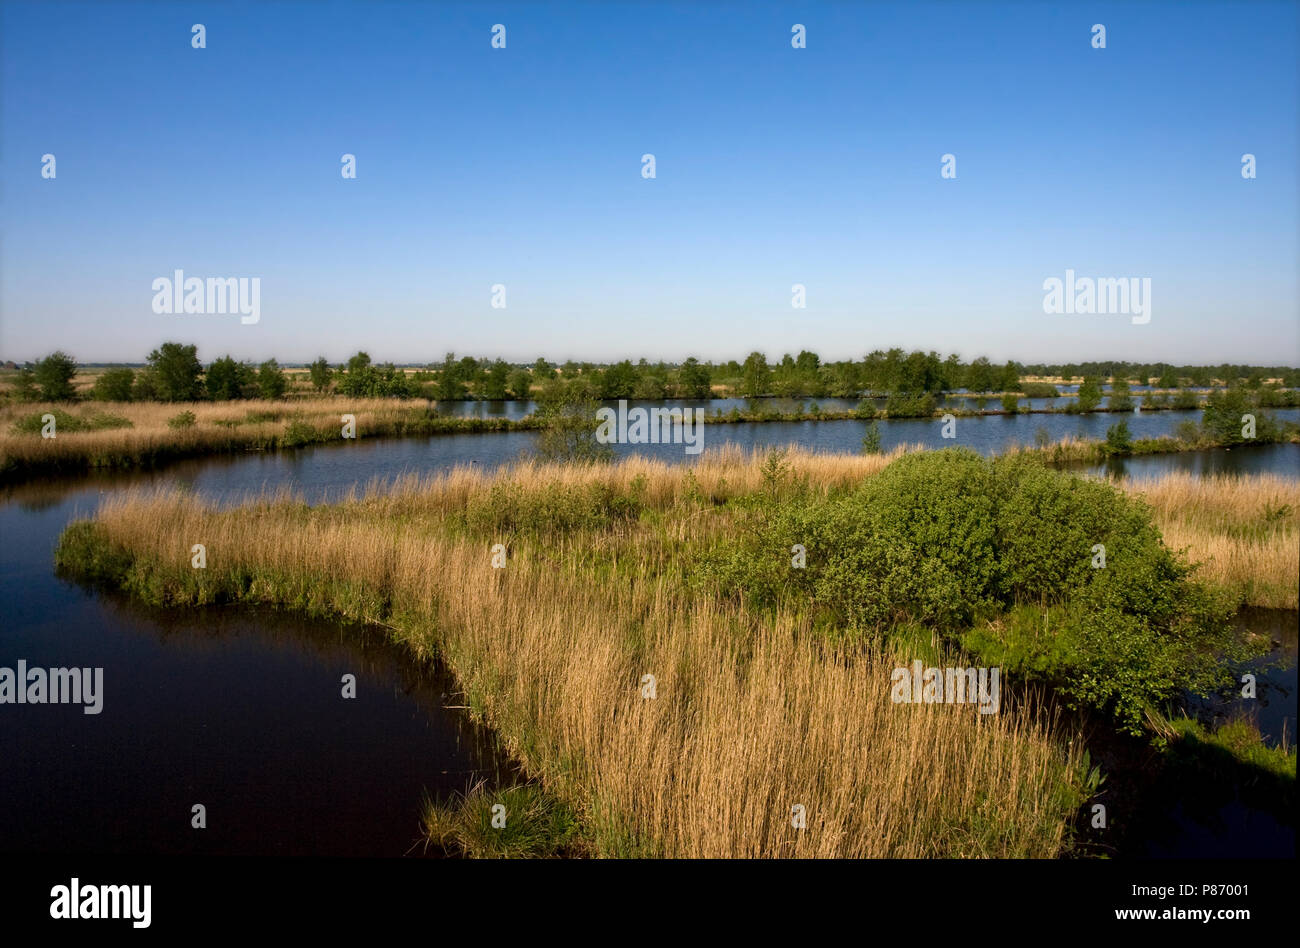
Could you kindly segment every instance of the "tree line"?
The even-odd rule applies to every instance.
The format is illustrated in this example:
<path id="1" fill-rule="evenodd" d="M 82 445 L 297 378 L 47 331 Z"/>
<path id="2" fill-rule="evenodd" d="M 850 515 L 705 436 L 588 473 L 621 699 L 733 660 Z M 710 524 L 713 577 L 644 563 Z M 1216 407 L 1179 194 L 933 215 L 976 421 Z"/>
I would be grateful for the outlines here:
<path id="1" fill-rule="evenodd" d="M 1130 381 L 1172 390 L 1220 383 L 1258 389 L 1269 379 L 1281 379 L 1282 388 L 1300 387 L 1300 369 L 1241 365 L 1179 366 L 1163 363 L 994 364 L 982 356 L 966 363 L 957 355 L 895 349 L 873 351 L 860 360 L 822 362 L 818 354 L 805 350 L 772 363 L 763 352 L 751 352 L 743 361 L 703 362 L 693 357 L 679 363 L 622 360 L 603 364 L 568 361 L 558 365 L 540 357 L 530 366 L 448 353 L 442 362 L 410 372 L 391 363 L 375 364 L 364 350 L 335 366 L 322 356 L 308 366 L 306 378 L 314 392 L 360 397 L 426 398 L 447 401 L 470 399 L 506 400 L 554 397 L 562 388 L 574 397 L 600 399 L 704 399 L 717 396 L 858 397 L 871 394 L 917 396 L 965 390 L 972 393 L 1010 393 L 1036 397 L 1058 395 L 1055 385 L 1025 380 L 1035 376 L 1080 381 L 1079 408 L 1088 411 L 1102 399 L 1102 379 L 1112 378 L 1112 398 L 1127 398 Z M 280 398 L 290 390 L 290 379 L 274 357 L 256 365 L 225 355 L 203 366 L 195 346 L 167 341 L 150 353 L 143 368 L 111 367 L 97 375 L 90 395 L 102 401 L 182 401 Z M 12 391 L 18 400 L 68 401 L 79 397 L 74 381 L 79 366 L 71 356 L 60 350 L 19 370 Z"/>

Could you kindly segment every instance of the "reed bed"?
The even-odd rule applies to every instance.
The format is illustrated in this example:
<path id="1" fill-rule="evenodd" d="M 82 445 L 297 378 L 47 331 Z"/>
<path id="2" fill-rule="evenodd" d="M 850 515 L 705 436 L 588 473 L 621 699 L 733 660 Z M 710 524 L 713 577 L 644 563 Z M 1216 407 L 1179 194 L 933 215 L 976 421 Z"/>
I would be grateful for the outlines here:
<path id="1" fill-rule="evenodd" d="M 580 813 L 598 854 L 704 857 L 1052 857 L 1068 847 L 1072 818 L 1085 797 L 1080 761 L 1046 721 L 1005 701 L 1000 715 L 980 715 L 970 706 L 896 705 L 888 698 L 891 671 L 916 656 L 891 654 L 884 646 L 833 647 L 790 607 L 762 617 L 685 587 L 671 551 L 728 520 L 712 499 L 772 487 L 771 468 L 762 456 L 734 451 L 706 457 L 689 472 L 643 458 L 596 468 L 526 464 L 491 475 L 462 470 L 431 480 L 410 479 L 314 509 L 286 495 L 223 511 L 177 493 L 134 491 L 107 501 L 92 525 L 72 529 L 61 550 L 63 560 L 116 559 L 119 583 L 155 602 L 256 601 L 381 623 L 418 656 L 440 656 L 461 680 L 467 704 L 492 724 L 527 772 Z M 650 515 L 571 533 L 474 532 L 464 519 L 510 487 L 538 494 L 604 487 L 641 497 Z M 890 457 L 837 457 L 792 451 L 785 460 L 790 477 L 827 490 L 877 472 Z M 505 569 L 491 568 L 491 546 L 500 541 L 509 549 Z M 194 542 L 207 546 L 207 569 L 189 565 Z M 794 806 L 805 807 L 806 829 L 791 826 Z M 656 678 L 656 698 L 641 696 L 646 674 Z"/>
<path id="2" fill-rule="evenodd" d="M 1167 545 L 1177 549 L 1186 549 L 1190 558 L 1202 564 L 1198 575 L 1205 580 L 1234 590 L 1245 604 L 1288 609 L 1300 608 L 1300 482 L 1272 475 L 1241 477 L 1219 475 L 1204 477 L 1179 472 L 1154 481 L 1125 481 L 1122 488 L 1144 499 L 1152 507 Z"/>
<path id="3" fill-rule="evenodd" d="M 253 400 L 234 402 L 155 403 L 97 402 L 89 405 L 9 404 L 0 407 L 0 476 L 12 480 L 47 472 L 65 472 L 91 469 L 147 467 L 171 459 L 342 442 L 344 414 L 354 415 L 356 437 L 423 435 L 445 432 L 476 432 L 535 428 L 530 420 L 512 422 L 501 418 L 462 418 L 436 414 L 427 400 L 351 399 L 328 397 L 285 401 Z M 76 419 L 110 415 L 125 420 L 127 426 L 85 431 L 57 431 L 54 438 L 14 430 L 16 422 L 46 413 L 62 412 Z M 187 411 L 193 415 L 193 423 L 181 428 L 170 422 Z"/>

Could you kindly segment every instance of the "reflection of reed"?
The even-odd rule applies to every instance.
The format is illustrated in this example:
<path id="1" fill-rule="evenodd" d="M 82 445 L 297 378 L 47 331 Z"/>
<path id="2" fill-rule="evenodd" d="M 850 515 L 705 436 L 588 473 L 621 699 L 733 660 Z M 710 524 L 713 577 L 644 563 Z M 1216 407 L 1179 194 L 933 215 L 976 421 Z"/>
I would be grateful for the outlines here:
<path id="1" fill-rule="evenodd" d="M 152 634 L 160 643 L 195 656 L 218 656 L 232 640 L 252 639 L 262 647 L 284 648 L 307 663 L 357 674 L 358 687 L 402 694 L 430 720 L 454 729 L 457 746 L 467 747 L 478 766 L 466 771 L 442 769 L 441 774 L 473 773 L 488 777 L 491 785 L 519 770 L 508 758 L 495 734 L 458 711 L 467 706 L 454 703 L 461 694 L 452 674 L 432 660 L 415 658 L 410 652 L 387 639 L 381 630 L 351 622 L 309 619 L 293 614 L 238 605 L 215 608 L 160 608 L 148 606 L 112 590 L 101 590 L 102 607 L 120 620 L 123 627 L 137 633 Z"/>

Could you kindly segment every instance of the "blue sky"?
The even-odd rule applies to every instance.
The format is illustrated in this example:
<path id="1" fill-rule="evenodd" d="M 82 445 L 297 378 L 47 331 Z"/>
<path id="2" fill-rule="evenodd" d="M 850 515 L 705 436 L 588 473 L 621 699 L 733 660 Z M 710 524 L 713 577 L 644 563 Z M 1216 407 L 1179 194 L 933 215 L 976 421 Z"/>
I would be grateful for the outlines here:
<path id="1" fill-rule="evenodd" d="M 31 359 L 61 347 L 83 361 L 137 360 L 166 338 L 198 343 L 201 358 L 341 359 L 358 349 L 399 362 L 440 360 L 445 352 L 516 359 L 727 358 L 811 349 L 832 360 L 892 346 L 1049 362 L 1103 358 L 1300 365 L 1300 257 L 1297 204 L 1297 4 L 1271 3 L 763 3 L 140 3 L 2 3 L 3 88 L 0 118 L 0 358 Z M 261 320 L 244 326 L 236 315 L 155 315 L 151 282 L 179 268 L 189 276 L 261 278 Z M 1082 276 L 1151 278 L 1152 318 L 1044 314 L 1042 282 L 1071 268 Z M 1258 178 L 1241 178 L 1241 154 L 1256 154 Z M 793 23 L 807 26 L 807 49 L 790 48 Z M 340 177 L 342 154 L 356 154 L 357 179 Z M 807 286 L 807 309 L 790 307 L 793 283 Z M 56 155 L 57 178 L 41 178 L 41 155 Z M 1091 47 L 1092 24 L 1107 26 L 1107 48 Z M 940 178 L 943 154 L 956 155 L 956 179 Z M 656 179 L 641 178 L 642 154 L 656 155 Z M 490 48 L 494 23 L 506 25 L 506 49 Z M 193 23 L 206 25 L 206 49 L 191 48 Z M 490 307 L 495 283 L 506 285 L 506 309 Z"/>

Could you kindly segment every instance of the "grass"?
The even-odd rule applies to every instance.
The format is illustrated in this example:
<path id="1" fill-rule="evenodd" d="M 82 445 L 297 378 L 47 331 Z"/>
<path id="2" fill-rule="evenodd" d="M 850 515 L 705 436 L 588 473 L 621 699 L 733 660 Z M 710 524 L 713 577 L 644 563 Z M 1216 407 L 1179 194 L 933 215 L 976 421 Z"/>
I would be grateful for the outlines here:
<path id="1" fill-rule="evenodd" d="M 101 468 L 130 469 L 181 458 L 342 442 L 343 413 L 355 415 L 357 438 L 528 429 L 538 427 L 530 420 L 511 422 L 501 418 L 460 418 L 437 414 L 425 400 L 316 398 L 284 402 L 262 401 L 174 403 L 103 403 L 69 412 L 66 406 L 10 403 L 0 408 L 0 478 L 13 481 L 50 473 L 78 472 Z M 40 437 L 40 416 L 47 411 L 57 415 L 57 437 Z"/>
<path id="2" fill-rule="evenodd" d="M 56 555 L 61 568 L 111 582 L 155 603 L 259 602 L 380 623 L 418 656 L 437 655 L 457 674 L 470 707 L 492 725 L 538 788 L 576 816 L 583 850 L 602 856 L 728 857 L 1053 857 L 1069 850 L 1072 821 L 1090 786 L 1081 755 L 1038 709 L 1005 701 L 1001 714 L 984 716 L 958 705 L 899 706 L 889 702 L 890 673 L 914 656 L 883 644 L 841 646 L 814 630 L 796 602 L 759 615 L 725 598 L 704 595 L 681 580 L 692 567 L 684 552 L 735 528 L 731 507 L 802 488 L 821 493 L 870 477 L 897 456 L 833 456 L 790 453 L 777 474 L 758 456 L 729 451 L 703 457 L 690 472 L 641 458 L 598 468 L 529 463 L 490 475 L 460 469 L 438 478 L 410 478 L 314 509 L 283 493 L 235 510 L 218 510 L 177 493 L 127 493 L 107 501 L 93 522 L 70 526 Z M 481 827 L 487 796 L 470 794 L 460 805 L 425 815 L 428 835 L 435 844 L 478 856 L 561 851 L 564 832 L 528 831 L 515 849 Z M 536 815 L 532 825 L 552 826 L 536 798 L 516 808 Z M 505 569 L 492 569 L 490 545 L 500 542 L 510 553 Z M 190 567 L 190 546 L 207 547 L 207 569 Z M 656 698 L 642 698 L 641 681 L 649 673 L 657 680 Z M 806 829 L 791 827 L 791 807 L 806 807 Z"/>
<path id="3" fill-rule="evenodd" d="M 343 414 L 354 414 L 356 438 L 422 436 L 437 434 L 540 430 L 544 423 L 531 416 L 522 419 L 459 417 L 441 414 L 425 399 L 350 399 L 339 396 L 303 396 L 282 400 L 247 400 L 231 402 L 161 403 L 157 402 L 99 403 L 70 410 L 68 405 L 0 401 L 0 481 L 20 481 L 51 473 L 76 473 L 94 469 L 127 469 L 148 467 L 181 458 L 292 448 L 343 441 Z M 768 407 L 700 415 L 709 424 L 868 420 L 896 415 L 938 416 L 947 410 L 958 416 L 1006 413 L 950 407 L 917 409 L 908 399 L 895 399 L 893 409 L 877 410 L 869 400 L 851 411 L 816 410 L 780 412 Z M 1018 452 L 1033 452 L 1053 462 L 1101 462 L 1109 455 L 1104 441 L 1068 438 L 1049 446 L 1012 448 Z M 1134 440 L 1126 454 L 1148 454 L 1213 448 L 1215 443 L 1200 436 L 1193 440 L 1168 437 Z M 48 411 L 57 416 L 57 438 L 42 438 L 40 417 Z M 1300 428 L 1288 424 L 1282 438 L 1300 442 Z M 1021 409 L 1021 413 L 1044 413 L 1040 410 Z"/>
<path id="4" fill-rule="evenodd" d="M 470 858 L 543 858 L 581 855 L 585 853 L 582 829 L 571 809 L 563 802 L 536 786 L 524 784 L 488 791 L 484 783 L 479 783 L 463 794 L 441 803 L 425 798 L 421 822 L 427 850 L 432 848 L 446 855 Z"/>
<path id="5" fill-rule="evenodd" d="M 1152 507 L 1166 543 L 1176 549 L 1186 548 L 1192 560 L 1201 562 L 1200 577 L 1232 591 L 1244 604 L 1287 609 L 1300 609 L 1300 482 L 1272 475 L 1237 477 L 1221 475 L 1203 477 L 1179 472 L 1154 481 L 1124 481 L 1122 488 L 1142 498 Z"/>

